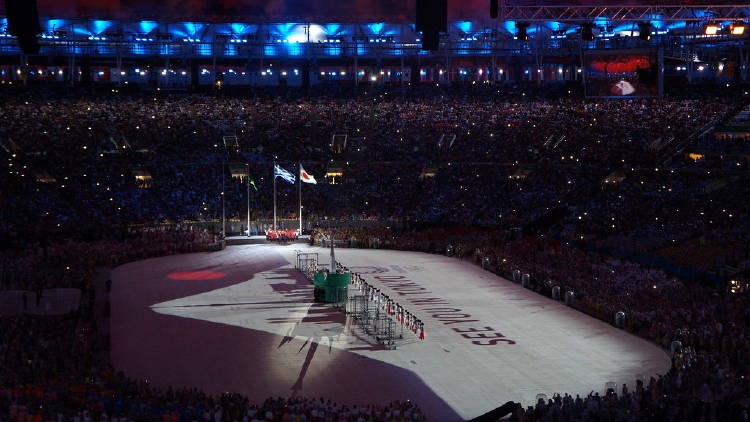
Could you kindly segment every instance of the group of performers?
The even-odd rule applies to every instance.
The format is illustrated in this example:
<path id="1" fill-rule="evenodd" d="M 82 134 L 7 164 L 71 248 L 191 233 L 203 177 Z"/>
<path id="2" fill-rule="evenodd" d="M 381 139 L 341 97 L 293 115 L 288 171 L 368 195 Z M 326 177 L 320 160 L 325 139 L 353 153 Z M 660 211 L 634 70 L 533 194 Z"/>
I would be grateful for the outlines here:
<path id="1" fill-rule="evenodd" d="M 274 230 L 268 229 L 270 230 L 266 230 L 266 240 L 284 242 L 296 240 L 298 237 L 298 230 Z"/>
<path id="2" fill-rule="evenodd" d="M 419 337 L 420 340 L 424 340 L 425 336 L 424 326 L 423 322 L 379 289 L 369 284 L 358 274 L 352 272 L 351 282 L 359 291 L 378 307 L 389 315 L 394 316 L 399 323 Z M 337 263 L 338 266 L 345 271 L 349 271 L 346 267 L 342 267 Z"/>

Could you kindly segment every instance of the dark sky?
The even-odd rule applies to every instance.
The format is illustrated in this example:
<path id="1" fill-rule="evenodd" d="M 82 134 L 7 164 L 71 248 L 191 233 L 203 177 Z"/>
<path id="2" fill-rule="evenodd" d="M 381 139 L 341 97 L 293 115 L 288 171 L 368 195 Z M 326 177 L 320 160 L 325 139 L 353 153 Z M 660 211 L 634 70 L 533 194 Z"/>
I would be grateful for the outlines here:
<path id="1" fill-rule="evenodd" d="M 208 16 L 221 16 L 234 15 L 245 18 L 256 17 L 269 17 L 278 18 L 296 16 L 333 22 L 338 18 L 391 21 L 413 21 L 415 0 L 38 0 L 40 16 L 111 18 L 191 19 L 199 20 Z M 449 20 L 489 19 L 489 0 L 449 0 Z M 510 0 L 509 4 L 638 4 L 658 4 L 658 2 L 636 0 Z M 703 0 L 676 0 L 667 4 L 699 1 Z M 721 3 L 727 0 L 706 0 L 715 3 Z"/>
<path id="2" fill-rule="evenodd" d="M 256 16 L 260 17 L 265 16 L 277 17 L 288 16 L 329 17 L 334 21 L 336 16 L 342 17 L 369 17 L 382 16 L 385 20 L 392 19 L 403 20 L 413 15 L 414 0 L 199 0 L 38 0 L 40 15 L 108 17 L 120 17 L 145 16 L 157 19 L 167 19 L 171 17 L 190 17 L 199 18 L 203 16 L 219 15 Z M 456 0 L 456 2 L 467 3 L 478 2 L 475 0 Z M 486 3 L 482 0 L 477 3 Z"/>

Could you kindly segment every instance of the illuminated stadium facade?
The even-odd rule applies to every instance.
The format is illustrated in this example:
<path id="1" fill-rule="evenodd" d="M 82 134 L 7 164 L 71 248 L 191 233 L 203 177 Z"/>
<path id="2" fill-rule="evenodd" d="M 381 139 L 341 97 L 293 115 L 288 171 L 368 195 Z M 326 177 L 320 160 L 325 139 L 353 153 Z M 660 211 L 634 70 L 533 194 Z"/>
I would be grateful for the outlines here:
<path id="1" fill-rule="evenodd" d="M 38 56 L 23 56 L 14 38 L 7 31 L 7 18 L 0 19 L 0 79 L 9 82 L 21 79 L 38 80 L 149 83 L 160 86 L 206 85 L 210 84 L 303 85 L 323 82 L 360 83 L 446 82 L 463 81 L 576 81 L 581 71 L 581 57 L 584 51 L 637 49 L 658 52 L 665 57 L 665 75 L 685 76 L 689 79 L 748 80 L 748 31 L 737 33 L 739 28 L 745 28 L 750 6 L 718 6 L 631 6 L 627 7 L 545 6 L 503 7 L 497 20 L 452 22 L 441 38 L 440 49 L 436 51 L 421 50 L 420 34 L 411 23 L 328 23 L 267 21 L 227 22 L 174 22 L 77 19 L 42 19 L 41 50 Z M 592 41 L 583 41 L 581 28 L 593 24 Z M 707 36 L 705 27 L 710 24 L 717 26 L 717 31 Z M 519 30 L 525 31 L 529 39 L 518 38 Z M 645 27 L 650 33 L 640 36 Z"/>

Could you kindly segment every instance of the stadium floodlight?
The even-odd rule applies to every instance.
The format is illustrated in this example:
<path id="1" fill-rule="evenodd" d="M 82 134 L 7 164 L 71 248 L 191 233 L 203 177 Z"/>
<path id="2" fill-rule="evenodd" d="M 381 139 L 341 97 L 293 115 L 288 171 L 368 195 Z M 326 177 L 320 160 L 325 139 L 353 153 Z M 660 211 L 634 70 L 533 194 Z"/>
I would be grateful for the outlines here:
<path id="1" fill-rule="evenodd" d="M 720 29 L 719 25 L 715 24 L 707 24 L 704 28 L 704 34 L 707 35 L 717 35 Z"/>

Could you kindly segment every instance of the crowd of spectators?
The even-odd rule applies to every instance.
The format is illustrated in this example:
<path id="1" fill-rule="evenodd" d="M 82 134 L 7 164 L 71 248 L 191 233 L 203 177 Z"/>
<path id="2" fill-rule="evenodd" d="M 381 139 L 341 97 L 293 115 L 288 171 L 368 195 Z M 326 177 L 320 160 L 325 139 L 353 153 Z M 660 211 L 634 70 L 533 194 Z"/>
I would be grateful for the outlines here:
<path id="1" fill-rule="evenodd" d="M 686 256 L 679 243 L 692 241 L 690 262 L 705 270 L 742 263 L 749 257 L 745 243 L 747 212 L 747 161 L 702 159 L 695 163 L 669 148 L 673 144 L 732 116 L 742 93 L 658 99 L 588 100 L 568 95 L 549 98 L 509 88 L 473 87 L 455 91 L 424 91 L 418 96 L 382 90 L 359 96 L 337 95 L 235 98 L 199 94 L 27 91 L 10 95 L 0 108 L 0 116 L 7 124 L 0 128 L 0 138 L 7 149 L 7 172 L 0 172 L 3 197 L 6 203 L 0 226 L 5 245 L 21 239 L 50 239 L 50 232 L 62 233 L 61 238 L 102 235 L 123 222 L 152 223 L 214 220 L 223 216 L 244 222 L 249 207 L 252 221 L 273 216 L 273 161 L 295 173 L 299 162 L 322 183 L 302 190 L 306 219 L 367 219 L 472 224 L 505 227 L 522 226 L 565 208 L 564 219 L 555 221 L 562 235 L 611 247 L 655 254 L 682 264 Z M 298 211 L 297 187 L 277 180 L 278 215 L 295 219 Z M 332 137 L 338 133 L 349 136 L 342 153 L 331 152 Z M 223 136 L 237 137 L 240 154 L 227 154 Z M 324 183 L 331 167 L 343 171 L 336 184 Z M 247 180 L 231 176 L 248 169 L 256 188 L 248 189 Z M 135 174 L 149 174 L 149 180 L 136 180 Z"/>
<path id="2" fill-rule="evenodd" d="M 331 92 L 308 97 L 262 95 L 240 99 L 216 95 L 35 90 L 12 92 L 0 106 L 2 154 L 0 240 L 0 288 L 30 290 L 70 286 L 90 293 L 94 267 L 156 256 L 204 249 L 223 235 L 195 229 L 191 222 L 228 218 L 244 221 L 249 208 L 254 222 L 273 215 L 273 161 L 295 174 L 298 161 L 321 183 L 302 188 L 305 218 L 327 228 L 334 219 L 338 228 L 313 231 L 312 242 L 332 237 L 354 247 L 392 248 L 444 253 L 451 244 L 451 255 L 476 258 L 502 275 L 517 269 L 533 275 L 532 286 L 547 295 L 552 284 L 575 293 L 575 307 L 610 320 L 614 312 L 625 311 L 627 328 L 666 347 L 683 342 L 671 373 L 627 390 L 580 398 L 557 396 L 513 415 L 518 421 L 641 420 L 748 421 L 748 308 L 746 295 L 712 291 L 712 286 L 677 279 L 665 272 L 608 256 L 583 252 L 567 243 L 585 242 L 605 249 L 635 251 L 708 271 L 750 265 L 747 160 L 688 156 L 673 146 L 732 116 L 741 95 L 698 95 L 659 99 L 588 100 L 565 94 L 551 97 L 508 88 L 469 87 L 447 91 L 440 88 L 412 95 L 383 89 L 354 97 Z M 0 318 L 0 358 L 10 370 L 0 372 L 0 410 L 14 420 L 112 421 L 169 420 L 422 420 L 422 413 L 409 402 L 375 407 L 344 406 L 323 400 L 273 399 L 255 407 L 238 395 L 209 396 L 194 390 L 159 390 L 111 371 L 93 353 L 96 322 L 86 300 L 80 312 L 68 316 Z M 298 208 L 297 187 L 277 180 L 279 216 L 295 218 Z M 343 152 L 331 151 L 332 136 L 348 135 Z M 225 147 L 225 136 L 236 137 L 240 151 Z M 335 184 L 323 176 L 330 169 L 341 169 Z M 231 175 L 247 168 L 254 183 Z M 360 220 L 377 224 L 340 226 Z"/>

